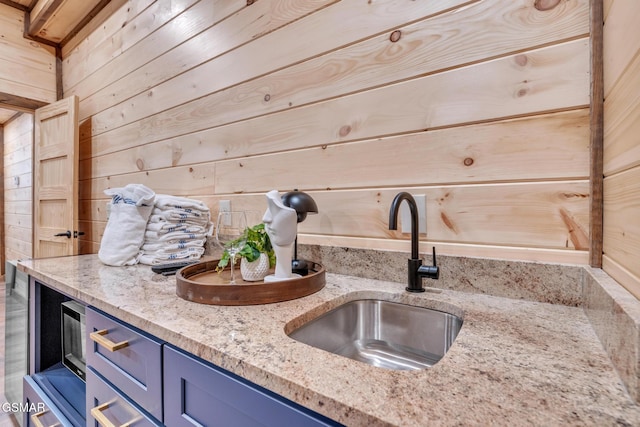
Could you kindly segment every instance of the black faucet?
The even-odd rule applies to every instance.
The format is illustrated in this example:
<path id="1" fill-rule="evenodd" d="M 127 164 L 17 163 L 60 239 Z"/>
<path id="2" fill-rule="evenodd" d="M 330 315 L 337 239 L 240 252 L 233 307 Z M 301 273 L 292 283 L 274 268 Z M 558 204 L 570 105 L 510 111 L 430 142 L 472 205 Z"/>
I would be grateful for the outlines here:
<path id="1" fill-rule="evenodd" d="M 412 195 L 406 192 L 400 192 L 395 197 L 391 205 L 389 217 L 389 230 L 397 230 L 397 219 L 400 206 L 403 200 L 407 202 L 409 206 L 411 215 L 411 257 L 408 261 L 408 285 L 405 289 L 410 292 L 425 292 L 422 283 L 422 278 L 425 277 L 433 279 L 439 279 L 439 268 L 436 264 L 436 250 L 433 246 L 433 266 L 423 266 L 418 254 L 419 240 L 418 242 L 419 233 L 418 210 L 416 202 Z"/>

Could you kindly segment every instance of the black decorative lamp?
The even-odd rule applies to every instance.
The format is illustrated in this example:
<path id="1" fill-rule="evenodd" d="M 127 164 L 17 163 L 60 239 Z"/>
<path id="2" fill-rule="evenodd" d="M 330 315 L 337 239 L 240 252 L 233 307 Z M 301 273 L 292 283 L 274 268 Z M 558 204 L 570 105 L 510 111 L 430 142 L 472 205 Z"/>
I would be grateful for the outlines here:
<path id="1" fill-rule="evenodd" d="M 288 207 L 293 208 L 297 214 L 297 223 L 303 222 L 309 213 L 313 214 L 319 212 L 316 204 L 312 197 L 306 193 L 294 189 L 294 191 L 288 192 L 282 195 L 283 204 Z M 308 273 L 309 267 L 306 261 L 297 257 L 297 234 L 294 244 L 294 257 L 292 261 L 292 273 L 299 274 L 305 277 Z"/>

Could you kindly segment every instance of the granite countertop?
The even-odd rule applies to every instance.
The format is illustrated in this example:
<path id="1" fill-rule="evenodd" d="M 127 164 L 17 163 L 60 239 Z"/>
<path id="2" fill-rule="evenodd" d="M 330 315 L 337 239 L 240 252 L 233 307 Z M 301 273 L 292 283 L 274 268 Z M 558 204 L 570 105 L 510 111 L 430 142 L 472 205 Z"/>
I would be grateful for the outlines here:
<path id="1" fill-rule="evenodd" d="M 446 290 L 416 294 L 405 293 L 403 284 L 327 273 L 325 287 L 315 294 L 295 300 L 267 305 L 237 307 L 204 305 L 186 301 L 175 295 L 175 278 L 153 274 L 148 266 L 110 267 L 101 263 L 96 254 L 70 257 L 20 261 L 19 268 L 62 292 L 96 307 L 185 350 L 348 426 L 396 425 L 400 426 L 467 425 L 640 425 L 640 410 L 627 393 L 582 309 L 578 308 Z M 344 302 L 360 298 L 377 298 L 448 311 L 463 318 L 464 324 L 454 344 L 442 360 L 430 369 L 418 371 L 393 371 L 375 367 L 314 348 L 291 339 L 284 332 Z"/>

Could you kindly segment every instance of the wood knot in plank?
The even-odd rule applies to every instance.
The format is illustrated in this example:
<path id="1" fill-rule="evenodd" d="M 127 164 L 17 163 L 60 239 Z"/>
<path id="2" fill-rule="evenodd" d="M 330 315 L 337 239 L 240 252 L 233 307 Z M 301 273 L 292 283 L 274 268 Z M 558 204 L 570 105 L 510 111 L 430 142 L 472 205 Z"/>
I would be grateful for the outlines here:
<path id="1" fill-rule="evenodd" d="M 518 66 L 522 67 L 526 66 L 528 62 L 528 58 L 527 55 L 521 54 L 515 56 L 515 62 Z"/>
<path id="2" fill-rule="evenodd" d="M 469 166 L 473 165 L 475 159 L 468 157 L 464 159 L 464 164 L 465 166 Z"/>
<path id="3" fill-rule="evenodd" d="M 535 8 L 540 11 L 547 11 L 552 9 L 556 7 L 560 2 L 560 0 L 535 0 L 534 5 Z"/>
<path id="4" fill-rule="evenodd" d="M 389 39 L 390 39 L 390 41 L 394 43 L 400 40 L 401 36 L 401 32 L 400 30 L 396 30 L 392 32 Z"/>
<path id="5" fill-rule="evenodd" d="M 269 102 L 271 98 L 270 94 L 265 94 L 264 99 L 265 102 Z"/>
<path id="6" fill-rule="evenodd" d="M 346 137 L 351 131 L 352 129 L 350 125 L 345 125 L 341 127 L 339 131 L 339 135 L 342 137 Z"/>
<path id="7" fill-rule="evenodd" d="M 144 161 L 141 159 L 137 159 L 136 161 L 136 165 L 139 171 L 140 169 L 140 171 L 144 170 Z"/>

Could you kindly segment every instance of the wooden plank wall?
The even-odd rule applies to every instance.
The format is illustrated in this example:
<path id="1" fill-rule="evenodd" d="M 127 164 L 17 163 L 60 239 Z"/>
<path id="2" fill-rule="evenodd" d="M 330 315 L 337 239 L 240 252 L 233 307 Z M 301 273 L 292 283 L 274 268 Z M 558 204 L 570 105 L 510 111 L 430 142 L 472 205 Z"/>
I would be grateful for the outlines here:
<path id="1" fill-rule="evenodd" d="M 608 0 L 604 4 L 605 14 L 604 37 L 605 102 L 604 125 L 604 245 L 603 269 L 640 299 L 640 29 L 637 24 L 640 17 L 640 2 L 624 2 Z"/>
<path id="2" fill-rule="evenodd" d="M 30 100 L 44 104 L 57 100 L 56 83 L 56 60 L 55 51 L 53 47 L 34 42 L 23 37 L 25 13 L 19 9 L 0 3 L 0 107 L 4 104 L 11 105 L 15 97 Z"/>
<path id="3" fill-rule="evenodd" d="M 4 255 L 7 260 L 14 260 L 32 257 L 32 175 L 33 115 L 22 113 L 4 125 L 4 153 L 3 157 L 4 167 L 4 228 L 5 248 Z"/>
<path id="4" fill-rule="evenodd" d="M 65 97 L 74 94 L 80 98 L 81 134 L 81 228 L 86 232 L 82 252 L 97 252 L 106 221 L 104 189 L 139 182 L 159 192 L 187 196 L 205 201 L 216 212 L 219 200 L 230 200 L 233 208 L 265 210 L 265 191 L 307 190 L 317 201 L 320 211 L 299 225 L 301 243 L 408 251 L 407 235 L 388 230 L 388 210 L 394 194 L 404 190 L 427 196 L 427 234 L 422 236 L 421 250 L 428 253 L 433 243 L 441 253 L 556 262 L 588 263 L 589 216 L 589 0 L 536 1 L 532 0 L 355 1 L 321 0 L 139 0 L 119 9 L 101 26 L 71 43 L 75 48 L 63 52 L 63 83 Z"/>

